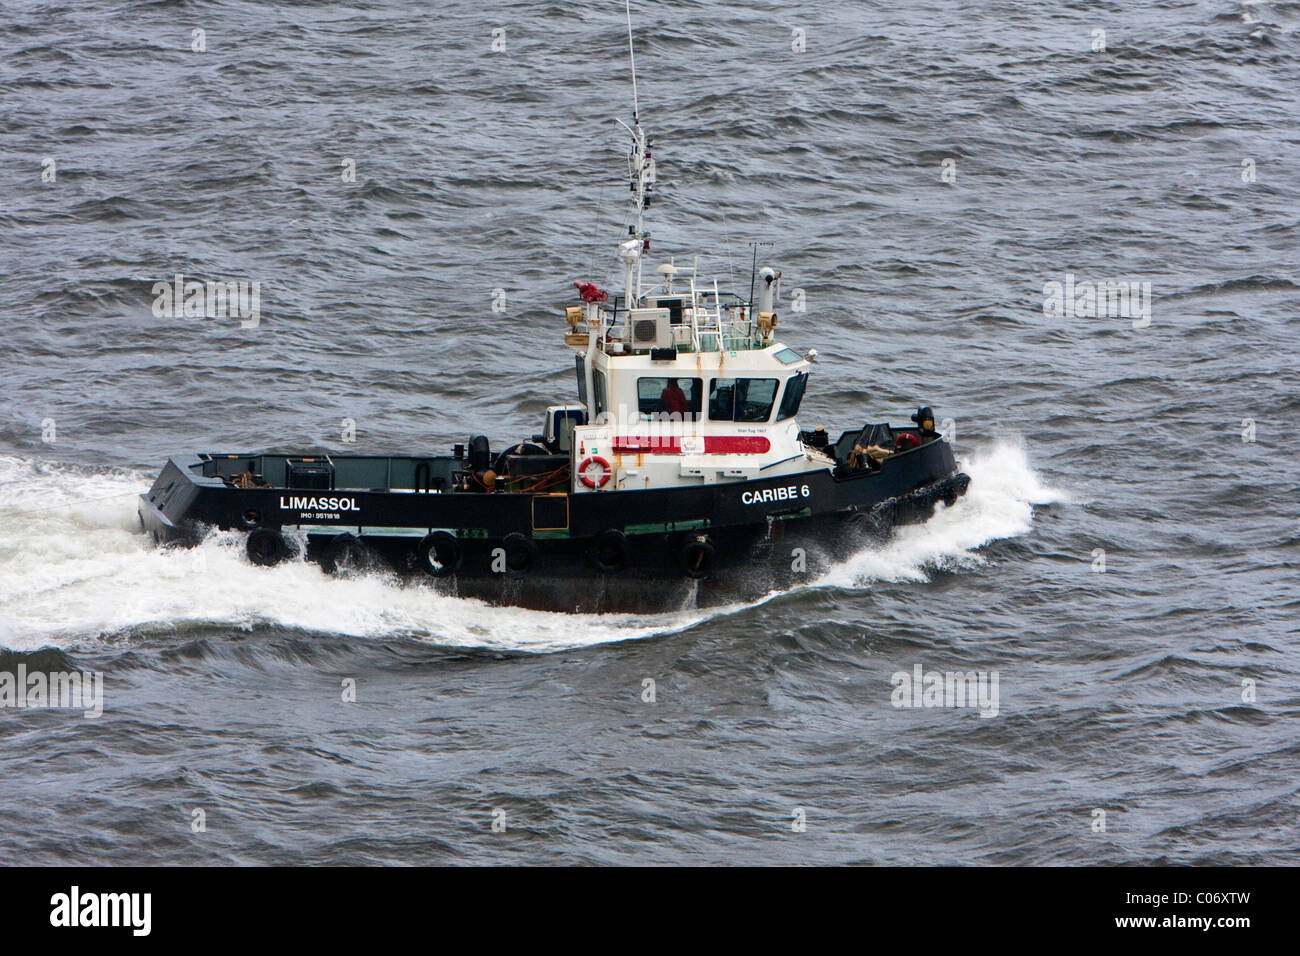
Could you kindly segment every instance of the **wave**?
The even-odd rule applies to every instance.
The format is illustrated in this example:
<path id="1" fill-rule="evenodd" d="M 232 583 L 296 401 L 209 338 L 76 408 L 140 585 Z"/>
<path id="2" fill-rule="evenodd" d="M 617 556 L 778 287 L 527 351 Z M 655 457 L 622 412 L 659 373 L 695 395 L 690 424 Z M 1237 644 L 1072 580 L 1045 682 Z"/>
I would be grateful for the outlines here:
<path id="1" fill-rule="evenodd" d="M 1067 492 L 1047 486 L 1031 466 L 1026 449 L 1019 440 L 1007 439 L 976 450 L 959 461 L 959 466 L 972 477 L 968 493 L 950 508 L 940 504 L 934 516 L 923 524 L 902 527 L 883 544 L 864 549 L 832 568 L 818 581 L 818 586 L 862 587 L 878 581 L 926 581 L 933 570 L 953 571 L 980 566 L 985 560 L 978 549 L 994 541 L 1026 534 L 1031 530 L 1035 506 L 1068 502 Z"/>
<path id="2" fill-rule="evenodd" d="M 350 579 L 329 578 L 314 564 L 301 559 L 268 569 L 249 564 L 239 532 L 214 532 L 193 549 L 157 549 L 138 531 L 135 497 L 150 481 L 142 472 L 97 473 L 74 467 L 0 456 L 0 646 L 23 652 L 43 647 L 68 649 L 118 638 L 173 634 L 188 641 L 197 625 L 244 630 L 271 627 L 360 638 L 407 638 L 440 646 L 524 652 L 548 652 L 670 634 L 740 610 L 741 606 L 693 607 L 657 614 L 572 614 L 493 605 L 440 593 L 426 584 L 379 572 Z M 1019 444 L 1004 442 L 973 453 L 962 465 L 973 478 L 970 492 L 951 508 L 942 508 L 924 525 L 904 528 L 887 542 L 867 547 L 804 588 L 869 586 L 874 581 L 923 580 L 932 569 L 957 569 L 982 563 L 978 548 L 996 539 L 1029 532 L 1034 505 L 1062 499 L 1060 493 L 1044 487 Z"/>

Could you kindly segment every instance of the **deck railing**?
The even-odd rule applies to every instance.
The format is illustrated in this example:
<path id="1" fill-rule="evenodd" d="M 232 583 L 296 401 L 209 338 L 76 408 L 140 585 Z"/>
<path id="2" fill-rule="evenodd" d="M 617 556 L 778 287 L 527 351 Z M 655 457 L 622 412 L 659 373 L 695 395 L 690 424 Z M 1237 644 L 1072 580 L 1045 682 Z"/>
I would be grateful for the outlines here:
<path id="1" fill-rule="evenodd" d="M 717 279 L 703 288 L 691 277 L 687 291 L 669 293 L 665 290 L 652 290 L 648 295 L 671 295 L 683 299 L 682 320 L 672 324 L 674 343 L 678 352 L 703 352 L 738 351 L 764 348 L 761 333 L 752 317 L 749 304 L 733 293 L 719 291 Z M 606 314 L 603 342 L 627 342 L 631 339 L 627 326 L 628 314 L 626 307 L 619 308 L 616 302 L 615 308 Z M 728 297 L 735 301 L 727 302 Z"/>

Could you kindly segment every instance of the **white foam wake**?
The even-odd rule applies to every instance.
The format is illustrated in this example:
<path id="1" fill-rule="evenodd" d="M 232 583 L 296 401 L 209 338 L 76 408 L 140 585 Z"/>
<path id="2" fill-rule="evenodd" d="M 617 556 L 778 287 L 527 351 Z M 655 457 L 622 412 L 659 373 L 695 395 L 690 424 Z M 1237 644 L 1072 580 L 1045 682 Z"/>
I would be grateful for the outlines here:
<path id="1" fill-rule="evenodd" d="M 567 614 L 496 606 L 440 594 L 428 586 L 377 573 L 345 580 L 327 577 L 315 565 L 299 560 L 268 569 L 251 565 L 244 556 L 242 534 L 213 533 L 194 549 L 157 550 L 137 529 L 135 495 L 148 486 L 150 475 L 125 473 L 106 474 L 0 456 L 0 646 L 23 651 L 45 646 L 73 647 L 141 627 L 156 629 L 196 624 L 248 629 L 262 624 L 361 637 L 407 636 L 446 646 L 535 651 L 552 651 L 671 633 L 734 610 L 726 607 L 655 614 Z M 860 587 L 876 580 L 920 578 L 934 566 L 956 567 L 980 560 L 975 549 L 990 540 L 1028 531 L 1034 505 L 1058 498 L 1041 486 L 1019 446 L 998 445 L 964 463 L 974 482 L 967 496 L 923 526 L 907 528 L 883 546 L 862 551 L 814 584 Z"/>
<path id="2" fill-rule="evenodd" d="M 931 569 L 953 570 L 982 564 L 984 559 L 977 549 L 989 542 L 1028 533 L 1032 524 L 1034 506 L 1067 500 L 1063 492 L 1045 486 L 1030 465 L 1025 449 L 1019 441 L 1005 440 L 961 458 L 958 464 L 972 478 L 969 490 L 951 509 L 940 503 L 933 518 L 923 524 L 901 527 L 887 542 L 867 547 L 833 568 L 816 583 L 823 586 L 860 587 L 875 581 L 925 581 Z"/>

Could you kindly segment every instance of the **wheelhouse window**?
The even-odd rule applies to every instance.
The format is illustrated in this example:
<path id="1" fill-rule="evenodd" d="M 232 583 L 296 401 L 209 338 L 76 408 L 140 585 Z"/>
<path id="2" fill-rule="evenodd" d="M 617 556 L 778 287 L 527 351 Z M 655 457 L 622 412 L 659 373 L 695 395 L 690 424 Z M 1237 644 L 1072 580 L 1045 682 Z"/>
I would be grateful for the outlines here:
<path id="1" fill-rule="evenodd" d="M 777 421 L 785 420 L 794 417 L 797 413 L 805 391 L 808 373 L 800 373 L 788 379 L 778 412 Z"/>
<path id="2" fill-rule="evenodd" d="M 583 356 L 579 355 L 575 357 L 576 366 L 577 386 L 578 397 L 581 404 L 586 405 L 588 401 L 587 392 L 585 362 Z"/>
<path id="3" fill-rule="evenodd" d="M 593 369 L 593 385 L 595 409 L 595 418 L 598 418 L 607 411 L 606 377 L 603 371 L 599 369 Z"/>
<path id="4" fill-rule="evenodd" d="M 641 414 L 664 420 L 692 421 L 699 418 L 702 406 L 702 382 L 699 378 L 673 377 L 640 377 L 637 383 L 638 410 Z"/>
<path id="5" fill-rule="evenodd" d="M 709 418 L 715 421 L 766 422 L 770 417 L 779 384 L 779 379 L 727 379 L 711 379 L 709 395 Z"/>

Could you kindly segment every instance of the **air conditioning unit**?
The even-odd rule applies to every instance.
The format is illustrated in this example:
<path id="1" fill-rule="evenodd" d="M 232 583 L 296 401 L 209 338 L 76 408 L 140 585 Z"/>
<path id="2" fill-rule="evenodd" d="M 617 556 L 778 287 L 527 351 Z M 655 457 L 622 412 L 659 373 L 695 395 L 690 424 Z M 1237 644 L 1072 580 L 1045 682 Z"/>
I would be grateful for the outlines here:
<path id="1" fill-rule="evenodd" d="M 674 344 L 669 309 L 635 309 L 630 312 L 628 323 L 632 348 L 640 350 L 673 348 Z"/>

